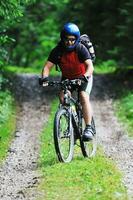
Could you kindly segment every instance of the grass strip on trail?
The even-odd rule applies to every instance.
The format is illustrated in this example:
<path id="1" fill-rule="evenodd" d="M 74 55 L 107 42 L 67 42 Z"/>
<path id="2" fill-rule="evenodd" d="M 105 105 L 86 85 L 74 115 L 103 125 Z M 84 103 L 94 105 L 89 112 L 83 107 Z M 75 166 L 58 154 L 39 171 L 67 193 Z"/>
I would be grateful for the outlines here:
<path id="1" fill-rule="evenodd" d="M 126 200 L 127 198 L 126 191 L 121 181 L 122 176 L 116 167 L 111 160 L 107 159 L 99 149 L 96 157 L 90 159 L 86 159 L 81 155 L 75 155 L 73 161 L 67 164 L 59 163 L 56 158 L 53 141 L 53 123 L 54 115 L 56 111 L 57 107 L 57 101 L 54 101 L 51 107 L 51 112 L 47 124 L 44 128 L 41 138 L 42 145 L 40 158 L 39 165 L 43 175 L 41 180 L 41 184 L 39 186 L 39 190 L 44 192 L 44 196 L 41 200 L 58 200 L 56 199 L 65 200 L 69 199 L 74 200 L 117 200 Z"/>

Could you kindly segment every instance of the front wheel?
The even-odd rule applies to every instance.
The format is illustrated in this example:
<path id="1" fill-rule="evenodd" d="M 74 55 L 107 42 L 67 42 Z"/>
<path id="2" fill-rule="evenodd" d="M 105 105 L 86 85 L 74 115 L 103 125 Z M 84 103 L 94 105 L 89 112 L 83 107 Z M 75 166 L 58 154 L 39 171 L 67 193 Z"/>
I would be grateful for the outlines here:
<path id="1" fill-rule="evenodd" d="M 62 162 L 70 162 L 72 160 L 74 151 L 74 133 L 71 120 L 71 115 L 68 110 L 64 108 L 60 108 L 57 112 L 55 116 L 54 123 L 54 141 L 56 153 L 59 161 Z"/>
<path id="2" fill-rule="evenodd" d="M 92 126 L 94 134 L 93 139 L 89 141 L 83 141 L 80 137 L 80 142 L 82 153 L 84 157 L 91 157 L 95 156 L 97 148 L 97 135 L 95 125 L 94 118 L 92 118 L 91 126 Z M 82 134 L 85 128 L 85 123 L 83 117 L 82 120 L 82 130 L 81 130 L 82 132 Z"/>

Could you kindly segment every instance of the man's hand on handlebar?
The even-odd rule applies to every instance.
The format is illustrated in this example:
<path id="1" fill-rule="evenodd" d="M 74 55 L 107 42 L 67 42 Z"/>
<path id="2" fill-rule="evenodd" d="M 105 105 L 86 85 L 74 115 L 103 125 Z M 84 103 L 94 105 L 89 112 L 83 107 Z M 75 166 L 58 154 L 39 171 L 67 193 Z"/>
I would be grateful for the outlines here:
<path id="1" fill-rule="evenodd" d="M 46 86 L 48 86 L 49 77 L 45 76 L 47 77 L 43 77 L 41 78 L 40 76 L 39 81 L 39 85 Z"/>
<path id="2" fill-rule="evenodd" d="M 59 86 L 64 87 L 64 86 L 66 87 L 74 85 L 81 86 L 82 83 L 87 82 L 88 82 L 89 78 L 88 76 L 84 76 L 84 75 L 80 77 L 79 78 L 71 80 L 67 79 L 64 80 L 60 82 L 61 81 L 49 81 L 49 77 L 48 76 L 44 77 L 41 78 L 40 76 L 39 80 L 39 85 L 46 87 L 47 86 Z"/>

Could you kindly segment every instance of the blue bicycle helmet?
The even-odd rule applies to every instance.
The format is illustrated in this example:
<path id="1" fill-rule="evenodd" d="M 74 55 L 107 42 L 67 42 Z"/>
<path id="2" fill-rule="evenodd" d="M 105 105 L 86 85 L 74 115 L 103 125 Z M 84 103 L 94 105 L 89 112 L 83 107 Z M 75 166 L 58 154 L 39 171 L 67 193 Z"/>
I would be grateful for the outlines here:
<path id="1" fill-rule="evenodd" d="M 72 50 L 76 47 L 79 42 L 80 38 L 80 31 L 78 27 L 78 26 L 73 23 L 66 23 L 63 28 L 60 35 L 62 43 L 64 44 L 64 40 L 67 35 L 72 35 L 76 37 L 76 41 L 75 41 L 74 45 L 67 47 L 66 48 L 66 49 L 71 51 Z"/>

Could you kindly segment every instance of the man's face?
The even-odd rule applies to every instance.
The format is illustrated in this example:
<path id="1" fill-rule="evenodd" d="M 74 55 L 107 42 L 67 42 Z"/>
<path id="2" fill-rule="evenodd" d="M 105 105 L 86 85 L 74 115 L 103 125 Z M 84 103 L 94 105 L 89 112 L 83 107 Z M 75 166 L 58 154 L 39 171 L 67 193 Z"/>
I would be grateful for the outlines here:
<path id="1" fill-rule="evenodd" d="M 64 39 L 65 46 L 69 46 L 67 47 L 72 46 L 75 44 L 76 38 L 75 36 L 71 35 L 67 35 Z"/>

